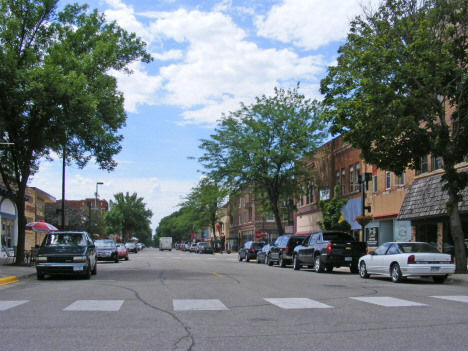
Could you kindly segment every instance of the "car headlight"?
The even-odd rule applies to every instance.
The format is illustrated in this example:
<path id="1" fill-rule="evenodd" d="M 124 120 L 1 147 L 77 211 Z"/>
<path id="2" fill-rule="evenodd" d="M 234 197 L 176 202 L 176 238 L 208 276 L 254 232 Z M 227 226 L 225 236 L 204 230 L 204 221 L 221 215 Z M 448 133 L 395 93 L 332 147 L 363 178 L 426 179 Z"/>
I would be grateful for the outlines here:
<path id="1" fill-rule="evenodd" d="M 85 256 L 74 256 L 73 258 L 73 262 L 87 262 L 87 257 Z"/>
<path id="2" fill-rule="evenodd" d="M 37 256 L 36 259 L 36 263 L 42 263 L 47 262 L 47 257 L 43 256 Z"/>

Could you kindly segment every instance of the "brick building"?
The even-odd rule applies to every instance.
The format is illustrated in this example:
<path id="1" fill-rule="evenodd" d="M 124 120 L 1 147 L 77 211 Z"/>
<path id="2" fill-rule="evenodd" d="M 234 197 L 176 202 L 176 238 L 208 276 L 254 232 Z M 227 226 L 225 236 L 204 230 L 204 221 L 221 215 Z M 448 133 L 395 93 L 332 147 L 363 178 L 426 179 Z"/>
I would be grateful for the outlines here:
<path id="1" fill-rule="evenodd" d="M 25 204 L 25 215 L 27 223 L 35 222 L 45 220 L 45 205 L 55 203 L 56 199 L 51 195 L 42 190 L 35 187 L 31 187 L 26 190 L 29 198 Z M 44 234 L 32 231 L 33 230 L 25 230 L 25 249 L 28 250 L 38 244 L 41 244 L 44 237 Z"/>

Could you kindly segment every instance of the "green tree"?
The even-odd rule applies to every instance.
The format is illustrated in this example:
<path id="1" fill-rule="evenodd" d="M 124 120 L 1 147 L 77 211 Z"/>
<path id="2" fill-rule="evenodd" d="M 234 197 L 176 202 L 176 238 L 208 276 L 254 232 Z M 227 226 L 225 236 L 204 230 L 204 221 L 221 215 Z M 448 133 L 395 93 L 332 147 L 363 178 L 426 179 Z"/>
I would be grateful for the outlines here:
<path id="1" fill-rule="evenodd" d="M 330 201 L 326 202 L 323 200 L 318 201 L 318 206 L 321 212 L 322 216 L 322 220 L 316 222 L 322 230 L 335 230 L 347 232 L 349 233 L 351 229 L 350 223 L 345 220 L 340 221 L 341 211 L 346 205 L 348 201 L 347 199 L 338 200 L 337 196 L 340 190 L 339 186 L 335 186 L 334 191 L 334 197 Z"/>
<path id="2" fill-rule="evenodd" d="M 109 74 L 110 70 L 129 72 L 127 65 L 138 59 L 148 63 L 151 59 L 145 48 L 145 44 L 133 34 L 128 33 L 114 23 L 106 23 L 104 16 L 96 11 L 87 11 L 87 6 L 67 5 L 62 12 L 57 12 L 57 0 L 0 0 L 0 139 L 10 143 L 0 154 L 0 174 L 18 210 L 18 221 L 17 264 L 23 263 L 25 236 L 24 195 L 28 179 L 38 171 L 40 161 L 44 156 L 47 160 L 51 151 L 57 152 L 69 162 L 75 161 L 79 167 L 84 167 L 93 156 L 100 168 L 110 171 L 117 167 L 113 156 L 120 151 L 122 137 L 117 131 L 125 125 L 126 116 L 123 106 L 123 95 L 117 88 L 116 79 Z"/>
<path id="3" fill-rule="evenodd" d="M 155 231 L 154 240 L 155 246 L 159 245 L 159 237 L 172 237 L 174 241 L 186 241 L 191 239 L 191 235 L 194 231 L 194 226 L 192 222 L 191 218 L 188 213 L 188 208 L 182 207 L 182 208 L 174 212 L 170 215 L 162 218 L 158 226 Z"/>
<path id="4" fill-rule="evenodd" d="M 68 225 L 65 230 L 76 231 L 88 231 L 86 220 L 87 216 L 83 216 L 83 211 L 74 208 L 67 203 L 65 203 L 65 215 L 68 220 Z M 57 210 L 61 209 L 61 204 L 54 203 L 52 204 L 46 204 L 44 214 L 46 222 L 51 224 L 59 228 L 58 223 L 58 217 Z"/>
<path id="5" fill-rule="evenodd" d="M 302 184 L 307 183 L 313 174 L 306 167 L 306 156 L 311 157 L 324 138 L 323 123 L 318 117 L 318 105 L 315 101 L 307 100 L 298 93 L 299 83 L 297 88 L 288 90 L 275 89 L 275 96 L 256 98 L 256 103 L 247 106 L 241 103 L 241 109 L 223 116 L 210 140 L 201 140 L 200 148 L 205 152 L 198 160 L 204 166 L 206 175 L 214 181 L 228 185 L 232 194 L 247 192 L 255 194 L 258 204 L 264 211 L 274 215 L 279 234 L 283 234 L 282 217 L 282 204 L 302 191 Z"/>
<path id="6" fill-rule="evenodd" d="M 202 178 L 199 182 L 184 199 L 184 200 L 180 205 L 185 208 L 184 216 L 180 216 L 179 220 L 193 225 L 194 230 L 197 231 L 210 227 L 212 231 L 216 241 L 216 226 L 224 215 L 223 208 L 226 202 L 228 194 L 228 190 L 225 186 L 218 184 L 214 181 L 208 178 Z"/>
<path id="7" fill-rule="evenodd" d="M 422 157 L 430 154 L 442 157 L 444 190 L 448 192 L 447 212 L 450 217 L 450 226 L 455 248 L 457 272 L 467 272 L 464 238 L 459 211 L 461 192 L 468 184 L 468 173 L 456 171 L 455 165 L 463 161 L 468 149 L 468 3 L 464 0 L 387 0 L 375 11 L 367 11 L 353 20 L 347 42 L 339 48 L 338 66 L 329 68 L 327 77 L 321 81 L 321 91 L 325 96 L 325 120 L 331 123 L 332 134 L 343 133 L 345 141 L 362 151 L 361 156 L 367 163 L 400 174 L 407 168 L 419 169 Z"/>
<path id="8" fill-rule="evenodd" d="M 146 205 L 143 201 L 144 199 L 140 197 L 139 198 L 136 192 L 131 195 L 127 192 L 125 196 L 123 193 L 114 194 L 114 201 L 110 199 L 110 209 L 106 214 L 104 218 L 107 226 L 113 228 L 113 229 L 120 228 L 121 238 L 123 238 L 123 242 L 128 241 L 130 235 L 139 238 L 147 238 L 148 234 L 148 228 L 151 233 L 150 224 L 153 213 L 150 209 L 146 209 Z"/>

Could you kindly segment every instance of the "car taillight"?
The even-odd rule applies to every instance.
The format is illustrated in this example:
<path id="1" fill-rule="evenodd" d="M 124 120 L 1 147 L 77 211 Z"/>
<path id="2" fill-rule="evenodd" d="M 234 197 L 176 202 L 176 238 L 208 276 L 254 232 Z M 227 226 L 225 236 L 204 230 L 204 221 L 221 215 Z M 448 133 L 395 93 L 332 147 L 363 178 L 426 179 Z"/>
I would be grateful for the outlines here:
<path id="1" fill-rule="evenodd" d="M 289 251 L 289 247 L 285 247 L 285 253 L 288 253 Z"/>
<path id="2" fill-rule="evenodd" d="M 249 251 L 253 252 L 254 251 L 255 251 L 253 247 L 252 247 L 248 249 L 250 250 Z"/>
<path id="3" fill-rule="evenodd" d="M 365 253 L 367 256 L 368 252 L 368 248 L 366 243 L 365 245 Z"/>
<path id="4" fill-rule="evenodd" d="M 415 262 L 415 256 L 413 255 L 412 255 L 408 256 L 408 258 L 407 263 L 410 264 L 414 264 Z"/>
<path id="5" fill-rule="evenodd" d="M 332 246 L 332 244 L 330 243 L 328 243 L 327 247 L 326 251 L 327 249 L 327 254 L 331 254 Z"/>

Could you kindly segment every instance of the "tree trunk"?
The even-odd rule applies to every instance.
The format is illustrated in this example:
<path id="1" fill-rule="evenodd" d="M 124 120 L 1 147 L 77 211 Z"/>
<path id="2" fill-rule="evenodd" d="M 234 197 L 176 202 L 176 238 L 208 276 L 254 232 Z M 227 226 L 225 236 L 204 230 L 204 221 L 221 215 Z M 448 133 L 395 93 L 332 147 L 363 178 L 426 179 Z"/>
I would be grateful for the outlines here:
<path id="1" fill-rule="evenodd" d="M 25 187 L 20 184 L 16 197 L 14 201 L 17 207 L 17 229 L 18 227 L 17 234 L 17 244 L 15 265 L 24 265 L 24 257 L 25 235 L 25 227 L 26 223 L 25 212 Z"/>
<path id="2" fill-rule="evenodd" d="M 464 235 L 461 222 L 459 211 L 458 202 L 457 200 L 458 198 L 451 187 L 449 187 L 448 192 L 449 200 L 452 205 L 450 212 L 450 225 L 451 233 L 453 240 L 455 253 L 456 273 L 468 273 L 467 268 L 466 248 Z"/>

